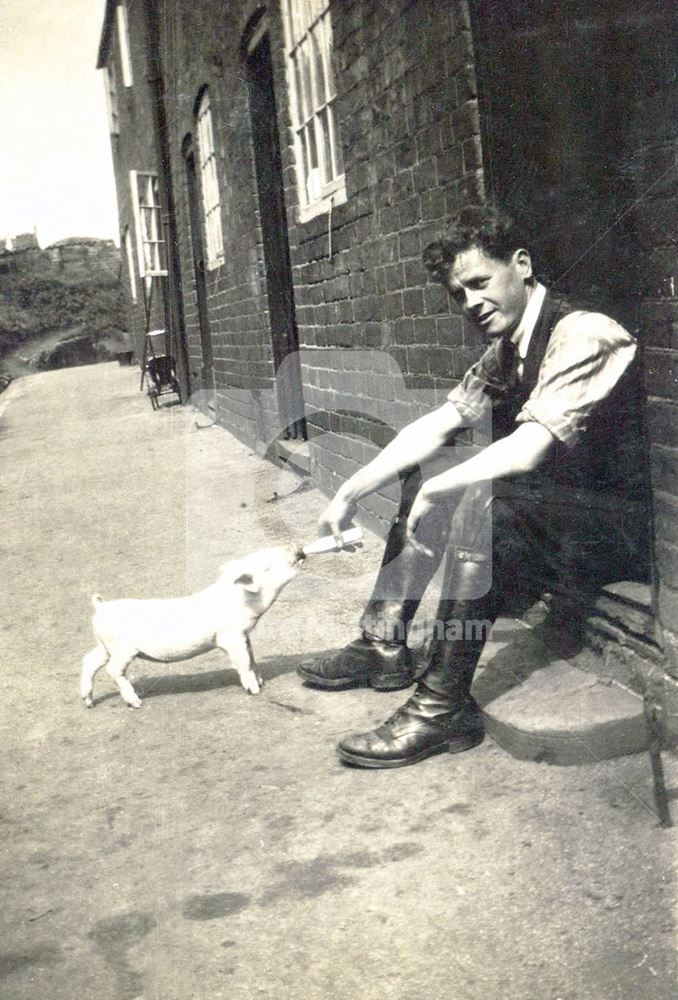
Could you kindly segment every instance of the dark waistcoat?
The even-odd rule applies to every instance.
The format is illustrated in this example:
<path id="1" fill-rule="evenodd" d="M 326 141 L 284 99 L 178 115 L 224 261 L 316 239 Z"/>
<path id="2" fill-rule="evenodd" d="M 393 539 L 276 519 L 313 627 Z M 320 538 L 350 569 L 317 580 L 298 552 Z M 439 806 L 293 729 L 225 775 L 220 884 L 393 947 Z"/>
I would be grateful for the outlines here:
<path id="1" fill-rule="evenodd" d="M 607 398 L 598 405 L 591 416 L 586 430 L 579 441 L 570 447 L 558 441 L 548 460 L 537 472 L 521 478 L 529 486 L 549 485 L 575 490 L 584 499 L 591 494 L 605 494 L 608 502 L 625 499 L 645 502 L 647 489 L 646 460 L 642 414 L 643 397 L 637 358 L 629 367 Z M 530 341 L 521 380 L 515 379 L 508 394 L 493 410 L 493 439 L 506 436 L 516 429 L 515 419 L 537 384 L 539 371 L 554 329 L 560 320 L 582 306 L 575 306 L 548 292 Z"/>

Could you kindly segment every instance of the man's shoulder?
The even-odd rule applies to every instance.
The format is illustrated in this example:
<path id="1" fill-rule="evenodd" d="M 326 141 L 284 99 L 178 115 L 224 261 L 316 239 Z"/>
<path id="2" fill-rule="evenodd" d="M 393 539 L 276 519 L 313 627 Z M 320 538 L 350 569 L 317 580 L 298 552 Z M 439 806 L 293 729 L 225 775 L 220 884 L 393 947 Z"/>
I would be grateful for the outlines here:
<path id="1" fill-rule="evenodd" d="M 544 309 L 549 311 L 551 319 L 551 332 L 549 340 L 549 346 L 575 338 L 580 343 L 584 341 L 594 342 L 611 350 L 636 344 L 636 340 L 628 330 L 614 317 L 589 300 L 572 297 L 558 296 L 552 293 L 547 293 Z"/>

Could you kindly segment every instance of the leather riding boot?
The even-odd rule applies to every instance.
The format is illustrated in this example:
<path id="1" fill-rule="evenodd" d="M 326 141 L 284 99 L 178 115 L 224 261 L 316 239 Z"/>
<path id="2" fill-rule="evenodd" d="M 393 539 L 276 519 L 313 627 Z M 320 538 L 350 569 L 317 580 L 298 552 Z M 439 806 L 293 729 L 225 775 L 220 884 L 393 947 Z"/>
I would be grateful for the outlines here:
<path id="1" fill-rule="evenodd" d="M 469 695 L 476 667 L 481 655 L 492 624 L 492 619 L 481 617 L 482 607 L 479 601 L 454 601 L 454 617 L 441 618 L 441 633 L 432 640 L 428 653 L 428 663 L 418 678 L 432 691 L 450 700 L 451 704 L 460 703 Z"/>
<path id="2" fill-rule="evenodd" d="M 378 691 L 398 690 L 410 686 L 414 680 L 413 656 L 407 645 L 408 630 L 424 593 L 440 562 L 446 546 L 450 515 L 443 507 L 436 510 L 418 534 L 419 542 L 413 543 L 407 539 L 407 516 L 422 479 L 414 473 L 403 486 L 403 499 L 400 511 L 390 530 L 380 570 L 370 599 L 360 620 L 361 636 L 333 655 L 313 664 L 299 667 L 297 671 L 303 681 L 316 688 L 335 691 L 358 687 L 369 687 Z"/>
<path id="3" fill-rule="evenodd" d="M 430 648 L 428 665 L 421 675 L 414 693 L 389 719 L 372 731 L 348 735 L 338 745 L 339 756 L 345 763 L 366 768 L 390 768 L 409 765 L 441 752 L 457 753 L 482 743 L 484 732 L 481 711 L 470 693 L 473 676 L 495 614 L 496 592 L 491 589 L 485 597 L 473 600 L 442 600 L 438 609 L 437 623 L 439 631 Z M 471 578 L 476 570 L 465 568 L 467 591 L 476 581 Z"/>
<path id="4" fill-rule="evenodd" d="M 347 735 L 338 745 L 339 756 L 345 763 L 364 768 L 393 768 L 413 764 L 430 756 L 444 752 L 457 753 L 471 748 L 482 742 L 484 735 L 481 713 L 477 703 L 469 696 L 461 703 L 452 703 L 449 697 L 432 692 L 421 680 L 411 698 L 380 726 L 368 733 Z"/>
<path id="5" fill-rule="evenodd" d="M 380 726 L 371 732 L 349 735 L 339 743 L 338 752 L 341 759 L 347 763 L 368 768 L 387 768 L 409 765 L 441 752 L 459 752 L 477 745 L 483 740 L 483 725 L 480 711 L 470 692 L 474 672 L 484 644 L 484 639 L 452 640 L 439 638 L 433 641 L 428 667 L 424 671 L 411 698 Z"/>
<path id="6" fill-rule="evenodd" d="M 297 674 L 309 685 L 320 689 L 337 691 L 355 687 L 369 687 L 378 691 L 399 690 L 410 686 L 414 680 L 414 671 L 411 650 L 403 643 L 390 643 L 364 632 L 362 636 L 349 644 L 337 654 L 313 665 L 298 667 Z"/>

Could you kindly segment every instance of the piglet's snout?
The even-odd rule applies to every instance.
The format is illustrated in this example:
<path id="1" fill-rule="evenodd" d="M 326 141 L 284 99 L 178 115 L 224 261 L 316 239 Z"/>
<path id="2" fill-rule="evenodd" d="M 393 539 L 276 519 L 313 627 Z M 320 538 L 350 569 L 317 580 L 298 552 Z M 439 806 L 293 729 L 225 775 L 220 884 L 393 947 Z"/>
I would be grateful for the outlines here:
<path id="1" fill-rule="evenodd" d="M 281 586 L 296 576 L 303 564 L 305 556 L 300 547 L 293 545 L 289 545 L 273 551 L 273 556 L 267 570 L 264 575 L 269 576 L 272 583 L 277 582 Z"/>
<path id="2" fill-rule="evenodd" d="M 292 544 L 278 548 L 271 549 L 267 569 L 274 574 L 281 571 L 284 574 L 286 570 L 293 571 L 293 576 L 299 570 L 306 557 L 305 554 L 300 546 Z"/>
<path id="3" fill-rule="evenodd" d="M 238 562 L 238 574 L 244 574 L 251 577 L 252 584 L 246 588 L 252 593 L 259 593 L 259 601 L 267 606 L 274 600 L 280 590 L 297 575 L 303 563 L 299 548 L 293 545 L 261 550 Z"/>

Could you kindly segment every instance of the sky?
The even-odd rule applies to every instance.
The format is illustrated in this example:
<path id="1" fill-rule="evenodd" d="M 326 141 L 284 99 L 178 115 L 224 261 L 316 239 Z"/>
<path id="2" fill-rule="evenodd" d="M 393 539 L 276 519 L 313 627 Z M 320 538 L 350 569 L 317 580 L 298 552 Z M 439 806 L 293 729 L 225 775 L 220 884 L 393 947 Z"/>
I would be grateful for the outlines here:
<path id="1" fill-rule="evenodd" d="M 5 237 L 36 229 L 42 247 L 68 236 L 91 236 L 118 239 L 116 204 L 104 86 L 100 72 L 95 70 L 105 0 L 0 0 L 0 246 Z"/>

